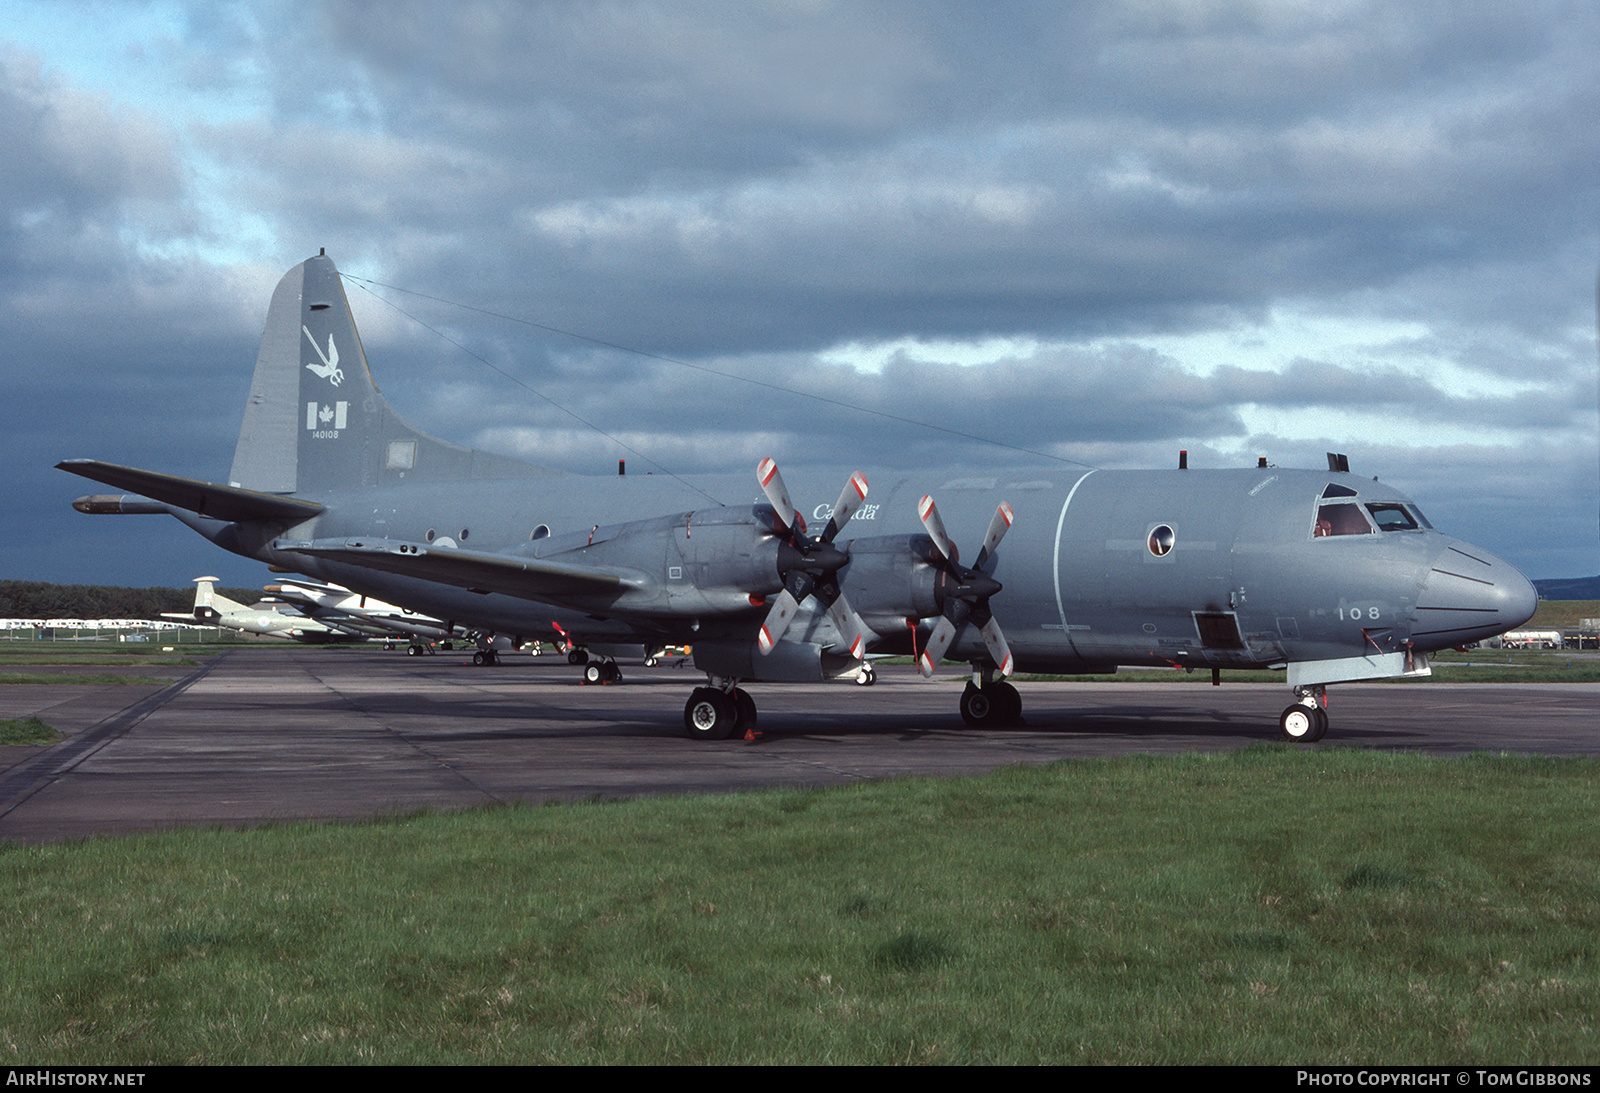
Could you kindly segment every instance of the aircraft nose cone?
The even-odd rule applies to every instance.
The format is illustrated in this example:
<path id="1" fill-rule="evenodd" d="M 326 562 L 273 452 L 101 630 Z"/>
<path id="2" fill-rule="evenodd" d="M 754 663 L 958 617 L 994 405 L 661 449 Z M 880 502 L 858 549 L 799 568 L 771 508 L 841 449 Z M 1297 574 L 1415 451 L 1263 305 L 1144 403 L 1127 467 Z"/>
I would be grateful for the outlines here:
<path id="1" fill-rule="evenodd" d="M 1418 595 L 1411 636 L 1419 649 L 1447 648 L 1482 640 L 1518 627 L 1532 617 L 1537 607 L 1537 591 L 1524 575 L 1508 563 L 1472 545 L 1452 540 L 1434 561 Z"/>

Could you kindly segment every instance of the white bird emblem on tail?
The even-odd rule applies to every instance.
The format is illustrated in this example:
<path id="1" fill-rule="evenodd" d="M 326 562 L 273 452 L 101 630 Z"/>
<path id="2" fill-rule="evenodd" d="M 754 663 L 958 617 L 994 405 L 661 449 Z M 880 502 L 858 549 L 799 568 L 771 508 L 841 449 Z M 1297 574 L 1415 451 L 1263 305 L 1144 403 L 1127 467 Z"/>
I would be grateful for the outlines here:
<path id="1" fill-rule="evenodd" d="M 309 330 L 303 325 L 302 330 L 323 362 L 322 367 L 312 363 L 307 363 L 306 367 L 319 377 L 329 380 L 332 385 L 336 387 L 342 383 L 343 377 L 342 370 L 338 368 L 339 358 L 338 351 L 331 332 L 328 341 L 328 351 L 325 355 Z"/>

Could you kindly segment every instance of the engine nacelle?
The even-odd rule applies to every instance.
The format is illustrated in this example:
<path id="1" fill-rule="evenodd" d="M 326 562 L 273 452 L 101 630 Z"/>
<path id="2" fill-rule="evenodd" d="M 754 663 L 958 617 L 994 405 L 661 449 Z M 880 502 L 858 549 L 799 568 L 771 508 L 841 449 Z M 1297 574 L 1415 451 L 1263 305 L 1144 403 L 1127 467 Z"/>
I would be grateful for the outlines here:
<path id="1" fill-rule="evenodd" d="M 873 630 L 884 636 L 904 631 L 907 619 L 923 619 L 940 614 L 940 606 L 936 591 L 938 571 L 930 562 L 937 555 L 931 539 L 923 534 L 855 539 L 847 544 L 851 562 L 841 573 L 841 585 L 852 605 Z"/>

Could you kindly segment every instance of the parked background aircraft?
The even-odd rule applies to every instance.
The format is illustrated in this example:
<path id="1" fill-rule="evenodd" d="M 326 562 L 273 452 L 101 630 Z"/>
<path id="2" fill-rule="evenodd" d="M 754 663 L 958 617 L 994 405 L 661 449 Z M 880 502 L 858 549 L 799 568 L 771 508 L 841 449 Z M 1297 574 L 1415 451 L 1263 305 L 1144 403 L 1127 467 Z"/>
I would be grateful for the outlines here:
<path id="1" fill-rule="evenodd" d="M 448 623 L 355 592 L 339 585 L 313 581 L 285 579 L 277 583 L 265 586 L 264 591 L 279 600 L 291 604 L 304 615 L 330 626 L 391 641 L 406 639 L 410 656 L 433 653 L 435 643 L 443 642 L 448 649 L 454 636 L 454 628 Z"/>
<path id="2" fill-rule="evenodd" d="M 515 640 L 549 633 L 558 623 L 575 644 L 692 644 L 695 664 L 709 679 L 685 704 L 686 730 L 713 739 L 755 726 L 756 708 L 742 681 L 815 680 L 860 671 L 867 652 L 915 654 L 928 674 L 944 657 L 973 666 L 959 709 L 970 724 L 1013 722 L 1022 709 L 1011 671 L 1100 672 L 1122 665 L 1197 668 L 1284 667 L 1296 699 L 1279 717 L 1288 738 L 1315 741 L 1327 729 L 1326 684 L 1427 672 L 1427 653 L 1505 632 L 1533 615 L 1534 587 L 1507 562 L 1435 530 L 1409 498 L 1331 457 L 1327 471 L 1275 469 L 1132 471 L 993 467 L 783 476 L 766 460 L 752 477 L 575 476 L 437 440 L 409 427 L 376 391 L 334 263 L 322 254 L 290 270 L 275 290 L 228 485 L 79 459 L 59 467 L 134 494 L 79 500 L 81 511 L 168 512 L 223 548 Z"/>
<path id="3" fill-rule="evenodd" d="M 194 580 L 197 586 L 193 609 L 190 614 L 164 613 L 162 617 L 175 620 L 199 621 L 205 624 L 257 635 L 285 638 L 310 644 L 346 643 L 366 640 L 370 635 L 354 632 L 294 613 L 281 611 L 274 605 L 265 603 L 254 606 L 240 604 L 215 591 L 216 576 L 205 576 Z"/>

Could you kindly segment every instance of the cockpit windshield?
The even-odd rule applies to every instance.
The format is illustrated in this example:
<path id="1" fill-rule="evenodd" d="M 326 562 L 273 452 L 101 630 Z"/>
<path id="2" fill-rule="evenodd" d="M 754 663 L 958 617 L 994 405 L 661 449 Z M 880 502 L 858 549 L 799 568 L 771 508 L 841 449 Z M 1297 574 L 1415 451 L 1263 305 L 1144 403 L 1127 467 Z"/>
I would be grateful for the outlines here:
<path id="1" fill-rule="evenodd" d="M 1398 502 L 1358 502 L 1358 491 L 1346 486 L 1331 482 L 1323 491 L 1318 501 L 1312 535 L 1316 538 L 1337 536 L 1431 529 L 1431 525 L 1414 505 Z"/>
<path id="2" fill-rule="evenodd" d="M 1417 530 L 1420 526 L 1405 506 L 1397 503 L 1367 503 L 1366 508 L 1381 531 L 1394 531 Z"/>

